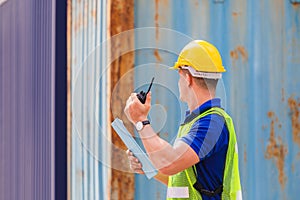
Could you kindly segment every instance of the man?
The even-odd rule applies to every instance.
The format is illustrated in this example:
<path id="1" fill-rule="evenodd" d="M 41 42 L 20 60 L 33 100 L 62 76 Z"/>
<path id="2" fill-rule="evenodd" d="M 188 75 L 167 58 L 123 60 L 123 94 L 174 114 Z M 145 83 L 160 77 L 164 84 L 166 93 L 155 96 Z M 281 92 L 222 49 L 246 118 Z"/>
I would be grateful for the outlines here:
<path id="1" fill-rule="evenodd" d="M 151 105 L 151 93 L 148 94 L 145 104 L 140 103 L 134 92 L 127 100 L 124 111 L 128 119 L 134 124 L 145 124 L 137 128 L 145 148 L 154 166 L 158 169 L 159 173 L 155 178 L 160 181 L 168 185 L 167 198 L 170 199 L 242 199 L 238 167 L 238 156 L 235 132 L 231 118 L 226 113 L 221 107 L 220 99 L 215 98 L 216 87 L 218 81 L 225 70 L 222 64 L 221 56 L 216 48 L 211 44 L 202 40 L 197 40 L 189 43 L 183 48 L 173 69 L 178 69 L 179 77 L 178 85 L 180 94 L 180 99 L 187 103 L 189 110 L 183 123 L 179 128 L 177 139 L 173 146 L 158 136 L 153 130 L 150 123 L 147 118 Z M 127 151 L 130 162 L 131 169 L 138 173 L 143 173 L 141 169 L 141 164 L 131 152 Z"/>

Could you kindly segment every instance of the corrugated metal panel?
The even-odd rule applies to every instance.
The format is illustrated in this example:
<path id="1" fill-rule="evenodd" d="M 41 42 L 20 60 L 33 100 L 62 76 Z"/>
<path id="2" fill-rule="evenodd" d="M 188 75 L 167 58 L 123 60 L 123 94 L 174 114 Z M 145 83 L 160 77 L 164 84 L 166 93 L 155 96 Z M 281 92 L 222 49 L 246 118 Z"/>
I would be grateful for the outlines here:
<path id="1" fill-rule="evenodd" d="M 177 76 L 172 72 L 161 71 L 167 66 L 171 66 L 174 62 L 180 49 L 191 39 L 204 39 L 210 41 L 218 47 L 222 55 L 224 64 L 227 70 L 221 83 L 218 88 L 218 96 L 223 97 L 223 105 L 232 116 L 236 125 L 240 156 L 240 170 L 244 199 L 297 199 L 297 190 L 300 184 L 300 132 L 299 128 L 300 90 L 300 80 L 297 76 L 300 72 L 300 5 L 292 1 L 272 1 L 268 0 L 260 1 L 241 1 L 237 0 L 229 1 L 198 0 L 176 1 L 160 0 L 154 1 L 139 0 L 135 2 L 135 28 L 154 27 L 140 30 L 135 33 L 136 43 L 136 51 L 135 88 L 140 88 L 150 80 L 152 76 L 156 77 L 153 93 L 153 102 L 159 114 L 152 113 L 152 124 L 159 124 L 156 128 L 162 136 L 170 141 L 174 138 L 184 107 L 177 99 Z M 137 175 L 135 199 L 164 199 L 166 187 L 154 181 L 149 181 L 143 176 Z"/>
<path id="2" fill-rule="evenodd" d="M 70 58 L 69 65 L 71 72 L 72 120 L 72 131 L 71 174 L 71 195 L 70 199 L 104 199 L 107 195 L 107 189 L 108 172 L 106 160 L 107 147 L 105 141 L 107 116 L 103 109 L 103 105 L 106 109 L 106 76 L 101 76 L 105 69 L 105 51 L 102 51 L 100 44 L 106 39 L 106 1 L 77 1 L 73 0 L 68 2 L 68 7 L 71 19 L 71 29 L 67 31 L 71 37 L 70 44 L 68 51 Z M 99 96 L 105 97 L 99 99 Z"/>
<path id="3" fill-rule="evenodd" d="M 110 120 L 112 121 L 117 117 L 123 120 L 125 126 L 128 125 L 129 130 L 133 130 L 133 127 L 128 120 L 124 119 L 125 115 L 123 111 L 125 105 L 124 105 L 129 95 L 133 90 L 133 73 L 132 73 L 134 66 L 134 52 L 130 51 L 134 48 L 134 31 L 127 31 L 134 28 L 134 0 L 111 0 L 107 2 L 110 4 L 109 15 L 109 27 L 108 32 L 110 37 L 108 42 L 110 47 L 109 49 L 110 55 L 108 58 L 110 78 L 110 83 L 109 88 L 110 94 L 108 97 L 110 102 L 109 106 L 110 114 Z M 134 199 L 134 173 L 128 173 L 130 170 L 126 153 L 125 154 L 126 147 L 118 135 L 112 129 L 111 138 L 112 148 L 110 149 L 111 155 L 111 179 L 110 183 L 111 187 L 110 192 L 110 199 Z"/>
<path id="4" fill-rule="evenodd" d="M 0 200 L 16 200 L 23 199 L 27 200 L 54 199 L 54 112 L 54 72 L 55 62 L 53 52 L 55 41 L 53 41 L 54 35 L 54 14 L 55 9 L 53 1 L 13 0 L 0 1 L 0 91 L 1 95 L 0 100 L 0 175 L 1 179 L 0 186 Z"/>

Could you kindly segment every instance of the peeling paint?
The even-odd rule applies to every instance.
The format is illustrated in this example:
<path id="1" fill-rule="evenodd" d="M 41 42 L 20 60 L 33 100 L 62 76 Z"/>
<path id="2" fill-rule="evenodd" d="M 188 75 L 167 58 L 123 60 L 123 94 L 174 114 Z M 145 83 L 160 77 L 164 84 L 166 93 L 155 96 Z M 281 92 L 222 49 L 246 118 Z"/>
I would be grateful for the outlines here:
<path id="1" fill-rule="evenodd" d="M 230 51 L 230 55 L 233 60 L 238 60 L 239 58 L 239 56 L 241 56 L 243 61 L 244 62 L 248 60 L 248 53 L 245 48 L 246 47 L 241 46 L 237 46 L 234 50 Z"/>
<path id="2" fill-rule="evenodd" d="M 269 113 L 268 111 L 268 116 L 271 120 L 270 131 L 269 145 L 268 143 L 267 148 L 265 154 L 265 158 L 274 160 L 279 173 L 278 178 L 282 191 L 285 187 L 285 185 L 287 181 L 287 178 L 284 172 L 284 168 L 285 156 L 287 155 L 288 151 L 287 147 L 283 144 L 281 137 L 279 135 L 276 139 L 275 136 L 275 123 L 277 124 L 279 119 L 275 116 L 274 112 L 270 111 Z"/>
<path id="3" fill-rule="evenodd" d="M 290 114 L 291 116 L 292 130 L 293 140 L 300 148 L 300 121 L 299 114 L 300 102 L 298 98 L 298 102 L 292 97 L 291 96 L 288 100 L 288 104 L 291 112 Z"/>

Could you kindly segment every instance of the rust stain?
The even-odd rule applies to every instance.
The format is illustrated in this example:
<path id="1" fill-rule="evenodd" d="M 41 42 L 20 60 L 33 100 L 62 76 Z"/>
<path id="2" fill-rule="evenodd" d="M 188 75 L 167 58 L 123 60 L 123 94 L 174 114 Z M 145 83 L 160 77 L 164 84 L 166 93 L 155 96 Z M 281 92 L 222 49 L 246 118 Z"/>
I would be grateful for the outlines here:
<path id="1" fill-rule="evenodd" d="M 243 46 L 238 46 L 237 49 L 238 51 L 241 55 L 244 61 L 248 60 L 248 54 L 246 50 Z"/>
<path id="2" fill-rule="evenodd" d="M 242 14 L 239 12 L 232 12 L 232 16 L 235 17 L 237 17 L 238 16 Z"/>
<path id="3" fill-rule="evenodd" d="M 91 11 L 91 15 L 93 18 L 96 24 L 97 22 L 97 13 L 96 9 L 95 9 Z"/>
<path id="4" fill-rule="evenodd" d="M 81 28 L 83 24 L 83 20 L 82 13 L 79 13 L 75 20 L 74 25 L 74 30 L 76 34 Z"/>
<path id="5" fill-rule="evenodd" d="M 300 106 L 300 102 L 298 98 L 298 102 L 292 97 L 291 96 L 288 100 L 288 104 L 290 108 L 291 114 L 292 130 L 293 140 L 300 148 L 300 121 L 299 117 L 300 113 L 299 110 Z"/>
<path id="6" fill-rule="evenodd" d="M 159 24 L 159 0 L 155 0 L 155 18 L 154 16 L 156 31 L 156 40 L 160 39 L 159 38 L 159 28 L 158 30 Z"/>
<path id="7" fill-rule="evenodd" d="M 154 55 L 157 61 L 161 62 L 162 60 L 162 59 L 157 49 L 154 50 Z"/>
<path id="8" fill-rule="evenodd" d="M 234 50 L 230 51 L 230 55 L 233 60 L 238 60 L 239 58 L 239 56 L 241 56 L 244 62 L 248 60 L 248 53 L 245 48 L 246 47 L 241 46 L 237 46 Z"/>
<path id="9" fill-rule="evenodd" d="M 88 23 L 88 2 L 85 2 L 84 7 L 84 12 L 83 23 L 84 27 L 87 27 Z"/>
<path id="10" fill-rule="evenodd" d="M 269 143 L 266 150 L 265 154 L 265 158 L 274 160 L 279 173 L 278 177 L 280 185 L 282 190 L 285 188 L 285 183 L 286 185 L 287 178 L 284 172 L 284 164 L 285 158 L 288 152 L 288 151 L 287 147 L 283 144 L 281 137 L 275 138 L 275 123 L 278 123 L 278 119 L 275 115 L 274 112 L 270 111 L 269 113 L 268 111 L 268 116 L 271 120 L 270 130 L 270 134 Z"/>
<path id="11" fill-rule="evenodd" d="M 274 113 L 270 111 L 268 113 L 268 117 L 271 118 L 274 116 Z"/>
<path id="12" fill-rule="evenodd" d="M 122 119 L 129 132 L 133 132 L 133 127 L 124 115 L 123 110 L 125 106 L 126 100 L 133 89 L 133 75 L 126 76 L 124 75 L 134 67 L 134 52 L 125 52 L 129 49 L 134 49 L 134 34 L 129 34 L 124 37 L 112 40 L 110 49 L 111 57 L 116 58 L 109 67 L 110 71 L 110 93 L 108 98 L 111 102 L 109 110 L 110 110 L 110 117 L 112 122 L 114 117 L 113 113 L 118 113 L 118 117 Z M 124 31 L 130 30 L 134 28 L 134 0 L 112 0 L 108 2 L 108 23 L 109 25 L 108 30 L 109 38 Z M 116 170 L 112 167 L 109 194 L 111 195 L 110 199 L 134 199 L 134 174 Z M 125 167 L 127 172 L 129 169 L 128 160 L 124 150 L 127 148 L 112 128 L 112 133 L 111 138 L 113 145 L 119 147 L 118 151 L 112 149 L 112 165 L 116 168 Z M 119 84 L 120 88 L 115 86 L 122 80 L 122 84 Z"/>
<path id="13" fill-rule="evenodd" d="M 285 91 L 283 87 L 281 91 L 282 97 L 281 99 L 283 103 L 285 100 Z"/>
<path id="14" fill-rule="evenodd" d="M 169 0 L 160 0 L 160 4 L 161 3 L 164 5 L 162 6 L 167 6 L 165 7 L 169 6 Z"/>
<path id="15" fill-rule="evenodd" d="M 237 60 L 238 58 L 238 52 L 235 50 L 231 51 L 230 50 L 230 55 L 232 59 Z"/>
<path id="16" fill-rule="evenodd" d="M 291 3 L 294 9 L 300 8 L 299 7 L 300 3 L 298 2 L 293 2 Z"/>

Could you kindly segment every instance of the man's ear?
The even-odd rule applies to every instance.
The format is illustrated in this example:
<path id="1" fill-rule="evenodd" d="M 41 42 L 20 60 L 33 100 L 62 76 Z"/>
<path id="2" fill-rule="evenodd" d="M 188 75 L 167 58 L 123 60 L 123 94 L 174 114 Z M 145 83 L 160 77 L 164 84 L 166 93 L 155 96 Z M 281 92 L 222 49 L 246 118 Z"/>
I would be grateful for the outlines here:
<path id="1" fill-rule="evenodd" d="M 185 76 L 186 80 L 188 84 L 189 87 L 191 85 L 193 80 L 191 79 L 193 79 L 191 74 L 190 73 L 186 73 Z"/>

